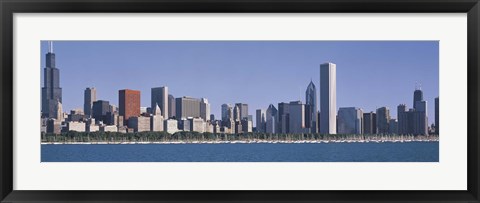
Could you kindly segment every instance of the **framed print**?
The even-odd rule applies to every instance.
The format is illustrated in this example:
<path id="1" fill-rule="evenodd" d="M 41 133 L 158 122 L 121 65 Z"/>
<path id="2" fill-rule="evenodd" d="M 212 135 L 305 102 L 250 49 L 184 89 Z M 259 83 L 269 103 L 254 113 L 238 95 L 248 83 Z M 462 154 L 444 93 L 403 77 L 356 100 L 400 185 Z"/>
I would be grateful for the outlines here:
<path id="1" fill-rule="evenodd" d="M 195 202 L 206 201 L 287 202 L 308 201 L 342 202 L 347 201 L 439 201 L 478 202 L 479 168 L 478 113 L 478 1 L 348 1 L 190 1 L 109 1 L 71 2 L 42 1 L 1 1 L 2 19 L 2 70 L 1 197 L 4 202 L 35 201 L 83 201 L 88 202 L 119 201 Z"/>

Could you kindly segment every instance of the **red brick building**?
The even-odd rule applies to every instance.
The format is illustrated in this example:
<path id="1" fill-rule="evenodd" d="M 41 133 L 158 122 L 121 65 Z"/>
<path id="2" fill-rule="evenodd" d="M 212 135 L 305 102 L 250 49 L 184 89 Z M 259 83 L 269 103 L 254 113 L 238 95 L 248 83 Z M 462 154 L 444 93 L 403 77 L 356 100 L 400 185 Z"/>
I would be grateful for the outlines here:
<path id="1" fill-rule="evenodd" d="M 123 90 L 119 90 L 119 114 L 124 117 L 124 123 L 128 123 L 127 122 L 130 117 L 136 117 L 140 116 L 140 91 L 136 90 L 133 90 L 125 89 Z"/>

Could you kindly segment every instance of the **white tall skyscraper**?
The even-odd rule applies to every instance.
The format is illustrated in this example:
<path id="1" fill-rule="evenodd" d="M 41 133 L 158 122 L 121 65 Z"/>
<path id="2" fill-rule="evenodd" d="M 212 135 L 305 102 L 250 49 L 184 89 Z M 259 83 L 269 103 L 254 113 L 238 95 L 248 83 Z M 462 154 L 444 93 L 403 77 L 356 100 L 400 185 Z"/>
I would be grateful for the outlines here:
<path id="1" fill-rule="evenodd" d="M 321 134 L 336 134 L 336 73 L 336 64 L 330 63 L 325 63 L 320 65 L 320 130 L 319 128 Z"/>
<path id="2" fill-rule="evenodd" d="M 209 104 L 207 99 L 206 98 L 202 98 L 200 104 L 200 116 L 204 121 L 208 121 L 210 119 L 209 115 L 210 117 L 210 104 Z"/>

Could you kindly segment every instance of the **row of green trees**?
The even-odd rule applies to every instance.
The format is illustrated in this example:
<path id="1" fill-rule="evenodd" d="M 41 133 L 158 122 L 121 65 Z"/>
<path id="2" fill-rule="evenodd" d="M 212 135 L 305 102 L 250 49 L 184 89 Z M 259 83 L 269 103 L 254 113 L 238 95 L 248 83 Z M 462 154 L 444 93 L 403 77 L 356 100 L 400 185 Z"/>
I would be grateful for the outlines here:
<path id="1" fill-rule="evenodd" d="M 410 140 L 439 140 L 437 135 L 424 136 L 402 135 L 364 135 L 342 134 L 330 135 L 313 133 L 295 134 L 282 134 L 260 133 L 247 133 L 237 134 L 211 133 L 207 132 L 203 133 L 183 131 L 172 134 L 165 132 L 143 132 L 131 133 L 109 132 L 82 132 L 70 131 L 59 134 L 43 133 L 41 137 L 42 142 L 173 142 L 180 141 L 184 142 L 209 141 L 251 141 L 255 140 L 274 141 L 286 141 L 315 140 L 320 140 L 324 141 L 331 140 Z"/>

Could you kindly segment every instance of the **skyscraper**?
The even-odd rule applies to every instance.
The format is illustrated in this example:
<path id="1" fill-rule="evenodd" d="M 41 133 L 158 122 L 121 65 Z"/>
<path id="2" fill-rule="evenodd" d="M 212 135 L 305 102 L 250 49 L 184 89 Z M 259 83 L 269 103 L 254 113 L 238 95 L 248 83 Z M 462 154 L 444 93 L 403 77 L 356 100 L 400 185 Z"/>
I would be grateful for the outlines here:
<path id="1" fill-rule="evenodd" d="M 164 118 L 168 118 L 169 117 L 168 98 L 168 87 L 166 86 L 162 87 L 151 88 L 151 109 L 154 109 L 156 106 L 158 104 L 162 113 L 162 115 Z"/>
<path id="2" fill-rule="evenodd" d="M 399 105 L 397 110 L 398 116 L 398 134 L 403 134 L 424 135 L 428 135 L 428 129 L 427 106 L 427 102 L 423 100 L 423 92 L 419 89 L 414 90 L 414 108 L 406 111 L 406 105 L 404 104 Z"/>
<path id="3" fill-rule="evenodd" d="M 266 133 L 278 133 L 277 128 L 277 118 L 278 114 L 277 110 L 273 104 L 270 104 L 266 112 Z"/>
<path id="4" fill-rule="evenodd" d="M 174 117 L 176 114 L 175 109 L 176 111 L 175 104 L 175 99 L 173 95 L 169 94 L 168 97 L 168 110 L 169 108 L 168 113 L 169 117 Z M 163 119 L 167 119 L 169 118 L 165 118 Z"/>
<path id="5" fill-rule="evenodd" d="M 91 116 L 96 119 L 94 120 L 101 121 L 106 121 L 106 118 L 107 112 L 110 112 L 110 106 L 108 101 L 100 100 L 93 102 L 92 109 L 92 114 Z"/>
<path id="6" fill-rule="evenodd" d="M 428 135 L 428 127 L 427 108 L 427 101 L 422 101 L 424 100 L 420 101 L 417 101 L 416 104 L 414 120 L 414 133 L 417 135 Z"/>
<path id="7" fill-rule="evenodd" d="M 363 134 L 363 113 L 362 109 L 353 107 L 346 107 L 344 108 L 339 108 L 338 115 L 338 133 L 341 134 Z"/>
<path id="8" fill-rule="evenodd" d="M 305 126 L 306 128 L 310 128 L 310 132 L 312 133 L 316 133 L 318 132 L 317 127 L 318 129 L 317 114 L 317 103 L 316 88 L 313 82 L 311 81 L 308 86 L 305 95 L 306 95 L 305 114 Z"/>
<path id="9" fill-rule="evenodd" d="M 413 105 L 414 109 L 417 109 L 416 103 L 419 101 L 423 101 L 423 94 L 422 90 L 417 87 L 416 86 L 416 90 L 414 92 Z"/>
<path id="10" fill-rule="evenodd" d="M 248 104 L 240 103 L 236 103 L 235 106 L 237 106 L 239 108 L 240 116 L 239 115 L 240 119 L 240 120 L 247 119 L 248 119 Z"/>
<path id="11" fill-rule="evenodd" d="M 336 134 L 336 89 L 336 64 L 330 63 L 325 63 L 320 65 L 320 115 L 321 113 L 320 120 L 320 134 Z"/>
<path id="12" fill-rule="evenodd" d="M 207 99 L 206 98 L 202 98 L 200 102 L 200 116 L 204 121 L 208 121 L 209 120 L 210 112 L 210 104 L 209 104 Z"/>
<path id="13" fill-rule="evenodd" d="M 377 121 L 376 126 L 377 124 L 377 133 L 380 134 L 388 134 L 389 132 L 390 110 L 386 107 L 381 107 L 376 110 Z"/>
<path id="14" fill-rule="evenodd" d="M 252 132 L 252 126 L 253 124 L 251 120 L 246 119 L 242 119 L 240 123 L 241 123 L 242 128 L 242 132 L 245 133 Z"/>
<path id="15" fill-rule="evenodd" d="M 266 111 L 263 109 L 257 109 L 256 112 L 256 132 L 267 132 L 265 131 L 266 127 Z"/>
<path id="16" fill-rule="evenodd" d="M 410 132 L 408 119 L 409 117 L 409 113 L 405 104 L 399 104 L 397 108 L 397 117 L 398 121 L 397 128 L 398 134 L 403 135 L 409 134 Z"/>
<path id="17" fill-rule="evenodd" d="M 164 129 L 164 119 L 161 113 L 161 110 L 159 106 L 157 104 L 153 110 L 152 109 L 152 114 L 150 117 L 150 131 L 163 131 Z"/>
<path id="18" fill-rule="evenodd" d="M 241 114 L 240 107 L 236 105 L 233 109 L 233 114 L 234 116 L 233 120 L 236 121 L 240 121 L 241 119 Z"/>
<path id="19" fill-rule="evenodd" d="M 185 97 L 176 98 L 176 116 L 177 120 L 187 119 L 189 117 L 197 118 L 200 117 L 200 104 L 201 100 L 196 98 L 188 97 L 183 96 Z"/>
<path id="20" fill-rule="evenodd" d="M 398 134 L 398 123 L 397 119 L 390 119 L 389 124 L 389 133 L 392 134 Z"/>
<path id="21" fill-rule="evenodd" d="M 294 101 L 289 103 L 289 124 L 288 122 L 290 133 L 304 133 L 305 131 L 305 108 L 304 104 L 301 103 L 301 101 Z"/>
<path id="22" fill-rule="evenodd" d="M 282 103 L 278 103 L 278 114 L 277 119 L 278 123 L 277 132 L 282 133 L 289 133 L 289 105 L 288 103 L 280 102 Z"/>
<path id="23" fill-rule="evenodd" d="M 231 107 L 231 105 L 229 104 L 222 104 L 221 107 L 221 119 L 222 121 L 226 121 L 230 118 L 228 118 L 229 110 Z"/>
<path id="24" fill-rule="evenodd" d="M 44 69 L 44 86 L 42 89 L 42 117 L 48 118 L 52 118 L 56 117 L 56 110 L 55 108 L 58 102 L 62 103 L 62 88 L 60 88 L 60 76 L 59 69 L 56 68 L 55 58 L 55 54 L 53 52 L 53 46 L 52 42 L 49 42 L 49 50 L 46 56 L 46 66 Z"/>
<path id="25" fill-rule="evenodd" d="M 397 109 L 398 127 L 398 134 L 403 135 L 412 135 L 410 134 L 416 135 L 426 133 L 425 129 L 429 130 L 428 129 L 428 127 L 426 123 L 426 112 L 422 110 L 421 106 L 425 106 L 423 105 L 421 100 L 417 105 L 417 109 L 412 108 L 407 110 L 407 108 L 405 104 L 400 104 Z M 424 122 L 421 121 L 423 120 Z M 422 122 L 421 124 L 419 123 Z"/>
<path id="26" fill-rule="evenodd" d="M 372 112 L 368 112 L 370 113 L 364 113 L 363 116 L 363 126 L 364 134 L 376 134 L 377 131 L 375 130 L 377 129 L 376 124 L 376 113 Z"/>
<path id="27" fill-rule="evenodd" d="M 128 123 L 128 119 L 131 117 L 138 117 L 140 114 L 140 91 L 136 90 L 133 90 L 125 89 L 123 90 L 119 90 L 119 114 L 124 117 L 122 118 L 124 119 L 124 123 Z"/>
<path id="28" fill-rule="evenodd" d="M 439 97 L 436 97 L 435 100 L 435 132 L 438 136 L 439 134 Z"/>
<path id="29" fill-rule="evenodd" d="M 96 89 L 93 87 L 89 87 L 85 89 L 84 94 L 84 113 L 87 118 L 91 117 L 92 115 L 92 109 L 93 101 L 94 103 L 97 99 L 96 98 Z"/>

